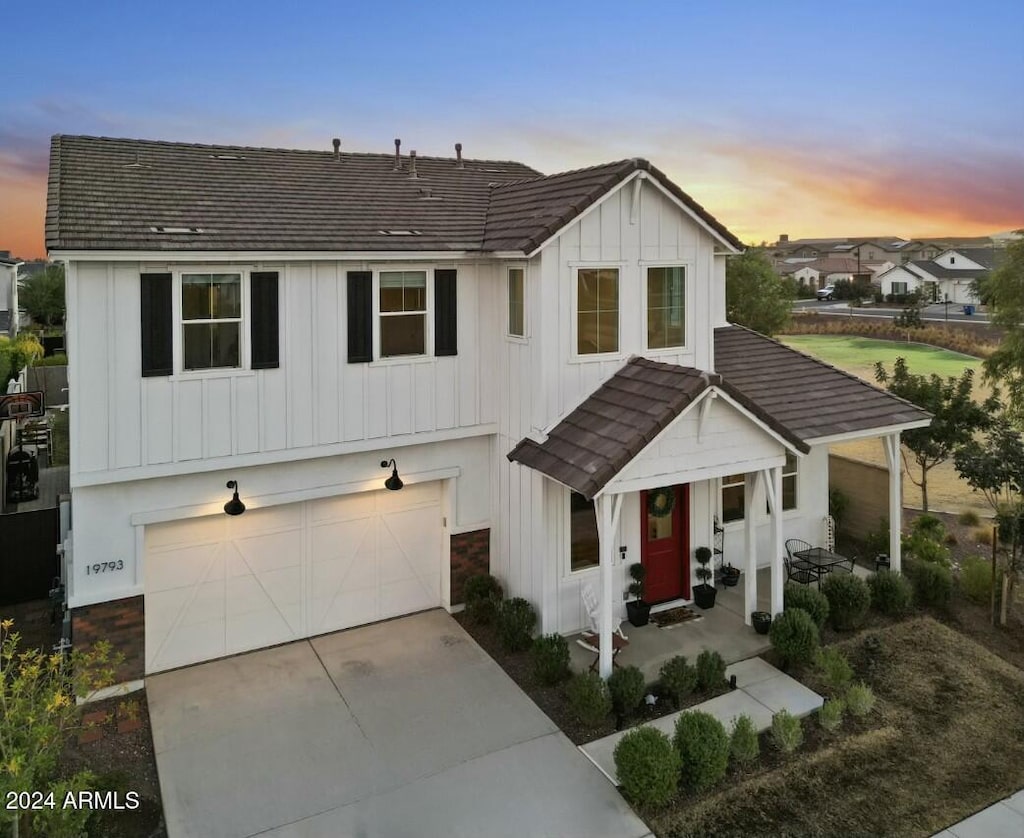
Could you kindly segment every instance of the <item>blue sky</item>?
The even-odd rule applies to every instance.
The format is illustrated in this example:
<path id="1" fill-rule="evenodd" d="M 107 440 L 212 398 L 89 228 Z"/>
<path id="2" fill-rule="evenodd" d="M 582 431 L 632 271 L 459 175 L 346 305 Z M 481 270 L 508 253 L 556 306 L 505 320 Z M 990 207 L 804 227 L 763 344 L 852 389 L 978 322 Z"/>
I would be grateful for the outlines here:
<path id="1" fill-rule="evenodd" d="M 0 70 L 0 247 L 28 256 L 41 254 L 48 137 L 55 132 L 329 149 L 331 136 L 341 136 L 345 149 L 388 152 L 396 135 L 421 154 L 451 154 L 454 142 L 462 141 L 468 157 L 516 158 L 547 172 L 629 156 L 647 156 L 746 241 L 792 236 L 886 234 L 982 234 L 1024 225 L 1024 4 L 1019 2 L 814 4 L 810 3 L 529 2 L 488 4 L 387 2 L 379 4 L 246 2 L 98 3 L 17 3 L 4 10 L 9 59 Z"/>

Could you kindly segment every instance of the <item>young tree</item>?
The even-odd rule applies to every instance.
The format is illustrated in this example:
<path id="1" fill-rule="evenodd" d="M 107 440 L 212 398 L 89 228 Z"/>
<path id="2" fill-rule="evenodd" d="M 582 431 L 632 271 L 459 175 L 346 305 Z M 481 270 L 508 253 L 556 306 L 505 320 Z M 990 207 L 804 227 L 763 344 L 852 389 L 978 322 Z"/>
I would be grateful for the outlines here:
<path id="1" fill-rule="evenodd" d="M 892 374 L 888 373 L 881 361 L 875 364 L 875 379 L 884 384 L 889 392 L 907 400 L 932 414 L 934 418 L 930 426 L 902 432 L 904 466 L 913 483 L 921 488 L 923 510 L 929 511 L 927 476 L 932 468 L 950 459 L 956 450 L 972 440 L 976 432 L 989 429 L 994 414 L 1001 408 L 997 389 L 980 405 L 972 399 L 973 369 L 966 369 L 959 378 L 951 376 L 944 380 L 936 374 L 927 376 L 910 373 L 904 358 L 896 358 Z M 916 479 L 909 466 L 906 453 L 909 449 L 919 470 L 920 480 Z"/>
<path id="2" fill-rule="evenodd" d="M 997 350 L 984 362 L 985 380 L 1002 382 L 1007 389 L 1009 410 L 1018 419 L 1024 416 L 1024 230 L 1018 230 L 1016 239 L 1007 246 L 1004 260 L 979 287 L 990 308 L 990 321 L 1004 330 L 1004 335 Z"/>
<path id="3" fill-rule="evenodd" d="M 35 336 L 27 333 L 20 333 L 13 341 L 4 336 L 0 336 L 0 394 L 7 392 L 8 383 L 17 378 L 22 368 L 44 355 L 44 349 Z"/>
<path id="4" fill-rule="evenodd" d="M 27 312 L 34 322 L 45 327 L 63 326 L 65 318 L 65 277 L 63 264 L 51 264 L 41 273 L 32 275 L 22 281 L 19 286 L 19 306 Z"/>
<path id="5" fill-rule="evenodd" d="M 784 327 L 789 319 L 794 294 L 792 286 L 776 274 L 766 254 L 756 249 L 749 249 L 740 255 L 728 259 L 726 271 L 726 298 L 727 318 L 730 322 L 744 326 L 766 335 L 772 335 Z"/>

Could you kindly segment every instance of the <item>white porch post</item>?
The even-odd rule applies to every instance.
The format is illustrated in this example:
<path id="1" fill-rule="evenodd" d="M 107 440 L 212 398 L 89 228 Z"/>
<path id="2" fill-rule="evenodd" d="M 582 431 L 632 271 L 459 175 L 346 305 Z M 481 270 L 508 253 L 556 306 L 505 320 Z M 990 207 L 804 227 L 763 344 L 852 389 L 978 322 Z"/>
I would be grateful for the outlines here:
<path id="1" fill-rule="evenodd" d="M 755 519 L 756 515 L 758 490 L 761 480 L 761 472 L 754 472 L 745 474 L 744 507 L 744 523 L 746 564 L 744 572 L 745 580 L 744 586 L 745 592 L 745 611 L 744 620 L 747 625 L 752 625 L 751 613 L 757 609 L 757 545 Z"/>
<path id="2" fill-rule="evenodd" d="M 613 562 L 615 554 L 615 535 L 617 531 L 623 495 L 600 495 L 595 499 L 599 541 L 599 559 L 601 578 L 601 601 L 599 626 L 600 632 L 599 674 L 606 679 L 612 674 L 612 647 L 614 595 L 613 590 Z"/>
<path id="3" fill-rule="evenodd" d="M 883 437 L 883 442 L 889 474 L 889 513 L 890 535 L 889 547 L 890 567 L 893 572 L 901 572 L 902 491 L 902 461 L 900 445 L 900 432 Z"/>
<path id="4" fill-rule="evenodd" d="M 782 467 L 775 467 L 764 471 L 771 519 L 771 535 L 772 553 L 770 557 L 771 613 L 775 615 L 781 613 L 784 607 L 784 578 L 782 557 L 784 548 L 782 517 L 783 510 L 782 497 Z"/>

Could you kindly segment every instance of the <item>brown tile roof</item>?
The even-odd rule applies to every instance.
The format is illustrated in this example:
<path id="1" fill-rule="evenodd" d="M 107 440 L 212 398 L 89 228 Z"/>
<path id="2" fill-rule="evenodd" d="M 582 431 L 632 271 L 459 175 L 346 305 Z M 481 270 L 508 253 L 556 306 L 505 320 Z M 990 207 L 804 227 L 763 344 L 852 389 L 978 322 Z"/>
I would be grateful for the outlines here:
<path id="1" fill-rule="evenodd" d="M 709 386 L 716 385 L 805 453 L 809 449 L 805 444 L 740 392 L 716 375 L 690 368 L 633 357 L 551 430 L 543 444 L 526 438 L 507 454 L 508 459 L 539 471 L 589 498 L 593 497 Z"/>
<path id="2" fill-rule="evenodd" d="M 714 342 L 716 371 L 757 405 L 805 441 L 847 433 L 873 429 L 930 419 L 930 415 L 914 405 L 858 378 L 743 327 L 731 326 L 715 329 Z"/>
<path id="3" fill-rule="evenodd" d="M 309 250 L 454 251 L 533 250 L 636 169 L 647 171 L 727 242 L 741 250 L 743 245 L 702 207 L 646 161 L 635 159 L 549 176 L 516 162 L 465 160 L 461 169 L 452 158 L 417 157 L 417 178 L 411 178 L 409 157 L 402 156 L 403 170 L 395 172 L 393 154 L 342 153 L 338 161 L 333 152 L 222 146 L 59 135 L 52 138 L 45 240 L 49 249 L 138 250 Z M 416 231 L 408 235 L 390 235 L 380 231 Z M 168 232 L 166 228 L 200 232 Z"/>

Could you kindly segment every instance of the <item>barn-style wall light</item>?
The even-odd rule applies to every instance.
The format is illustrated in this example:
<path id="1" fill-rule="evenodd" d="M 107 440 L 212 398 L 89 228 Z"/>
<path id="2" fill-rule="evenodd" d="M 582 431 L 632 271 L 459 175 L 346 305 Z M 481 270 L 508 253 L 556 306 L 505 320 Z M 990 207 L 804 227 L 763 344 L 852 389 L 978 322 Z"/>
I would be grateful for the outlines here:
<path id="1" fill-rule="evenodd" d="M 397 467 L 395 459 L 381 461 L 381 467 L 384 468 L 392 467 L 392 473 L 390 477 L 386 479 L 384 484 L 387 489 L 395 491 L 402 489 L 404 484 L 398 474 Z"/>
<path id="2" fill-rule="evenodd" d="M 234 516 L 240 515 L 245 512 L 246 508 L 244 503 L 239 499 L 238 484 L 234 479 L 227 482 L 226 487 L 234 490 L 232 498 L 224 505 L 224 510 L 226 514 Z"/>

